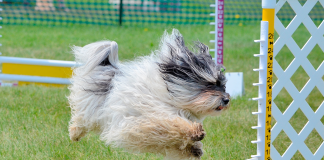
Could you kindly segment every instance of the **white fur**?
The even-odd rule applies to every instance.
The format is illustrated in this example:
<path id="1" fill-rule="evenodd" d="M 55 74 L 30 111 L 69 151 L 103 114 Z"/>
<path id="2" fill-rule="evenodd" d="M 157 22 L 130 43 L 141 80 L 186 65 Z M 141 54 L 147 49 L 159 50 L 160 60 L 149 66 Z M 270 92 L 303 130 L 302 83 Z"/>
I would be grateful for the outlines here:
<path id="1" fill-rule="evenodd" d="M 77 63 L 83 63 L 83 65 L 74 69 L 72 80 L 73 84 L 69 88 L 71 92 L 70 96 L 68 97 L 72 113 L 69 130 L 71 139 L 77 141 L 89 131 L 95 131 L 99 134 L 102 141 L 109 145 L 123 148 L 131 152 L 148 152 L 161 154 L 170 159 L 199 159 L 201 156 L 193 156 L 191 152 L 192 148 L 197 147 L 201 149 L 202 145 L 201 141 L 195 141 L 190 138 L 204 133 L 201 124 L 207 115 L 219 115 L 223 111 L 214 111 L 215 107 L 220 105 L 220 97 L 209 98 L 205 98 L 196 91 L 190 91 L 178 86 L 168 86 L 171 87 L 177 87 L 183 97 L 174 97 L 168 90 L 166 84 L 160 73 L 158 64 L 170 57 L 170 50 L 166 44 L 168 43 L 175 47 L 175 36 L 179 34 L 175 29 L 171 35 L 165 34 L 161 41 L 160 49 L 148 56 L 138 58 L 134 61 L 121 63 L 118 62 L 118 47 L 116 42 L 110 41 L 102 41 L 89 44 L 83 47 L 75 47 L 73 48 Z M 96 94 L 90 91 L 96 91 L 101 89 L 99 83 L 109 83 L 112 88 L 107 92 Z M 99 66 L 100 62 L 107 57 L 112 65 L 106 66 Z"/>

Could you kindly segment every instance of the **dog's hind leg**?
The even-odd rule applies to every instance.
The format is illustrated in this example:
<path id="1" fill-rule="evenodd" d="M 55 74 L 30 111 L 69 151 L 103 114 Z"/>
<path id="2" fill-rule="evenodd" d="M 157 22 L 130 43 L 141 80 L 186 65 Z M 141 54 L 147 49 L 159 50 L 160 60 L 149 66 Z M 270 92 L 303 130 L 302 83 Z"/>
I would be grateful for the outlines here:
<path id="1" fill-rule="evenodd" d="M 71 123 L 69 127 L 69 131 L 70 139 L 73 141 L 78 141 L 87 134 L 87 130 L 82 124 L 82 118 L 79 116 L 73 116 L 70 123 Z"/>
<path id="2" fill-rule="evenodd" d="M 82 137 L 86 135 L 87 132 L 86 132 L 84 128 L 80 127 L 75 126 L 77 125 L 73 125 L 69 127 L 70 140 L 71 139 L 73 141 L 79 141 Z"/>
<path id="3" fill-rule="evenodd" d="M 69 128 L 70 136 L 71 140 L 76 141 L 80 140 L 81 137 L 85 136 L 87 132 L 92 131 L 98 131 L 99 126 L 98 118 L 100 114 L 99 111 L 103 106 L 104 102 L 110 91 L 112 89 L 111 82 L 114 77 L 116 72 L 118 72 L 118 46 L 116 42 L 112 41 L 101 41 L 99 42 L 92 43 L 82 47 L 73 47 L 74 54 L 76 59 L 76 61 L 79 65 L 74 68 L 72 77 L 71 79 L 72 85 L 68 87 L 71 93 L 68 97 L 72 114 Z"/>

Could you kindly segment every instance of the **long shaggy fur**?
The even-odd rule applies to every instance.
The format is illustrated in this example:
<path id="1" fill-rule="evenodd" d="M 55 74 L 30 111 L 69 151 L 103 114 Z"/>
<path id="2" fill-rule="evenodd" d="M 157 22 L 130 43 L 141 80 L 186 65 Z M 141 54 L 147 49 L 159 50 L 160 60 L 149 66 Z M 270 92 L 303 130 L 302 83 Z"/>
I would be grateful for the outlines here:
<path id="1" fill-rule="evenodd" d="M 73 69 L 72 84 L 69 88 L 72 94 L 68 97 L 72 113 L 69 129 L 71 140 L 78 141 L 90 131 L 94 131 L 100 134 L 100 138 L 108 145 L 123 148 L 130 152 L 149 152 L 163 155 L 170 159 L 200 159 L 203 153 L 201 140 L 206 136 L 201 124 L 205 117 L 218 115 L 229 107 L 229 95 L 225 91 L 226 78 L 220 70 L 225 68 L 220 65 L 216 66 L 210 57 L 208 47 L 197 41 L 195 52 L 191 51 L 186 47 L 182 36 L 177 30 L 173 30 L 171 36 L 165 32 L 161 40 L 160 49 L 148 56 L 138 58 L 134 61 L 122 63 L 118 63 L 118 47 L 115 41 L 102 41 L 89 44 L 83 47 L 74 47 L 73 50 L 77 61 L 81 65 Z"/>

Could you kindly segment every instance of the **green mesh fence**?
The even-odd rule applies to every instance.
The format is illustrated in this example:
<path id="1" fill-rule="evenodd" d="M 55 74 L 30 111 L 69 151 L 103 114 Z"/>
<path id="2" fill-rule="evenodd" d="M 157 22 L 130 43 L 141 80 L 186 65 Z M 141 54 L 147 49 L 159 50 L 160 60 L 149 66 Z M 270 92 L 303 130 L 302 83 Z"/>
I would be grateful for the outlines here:
<path id="1" fill-rule="evenodd" d="M 2 9 L 1 16 L 3 19 L 0 24 L 20 24 L 43 25 L 60 25 L 83 24 L 114 25 L 118 25 L 121 21 L 123 25 L 162 24 L 208 24 L 215 19 L 209 14 L 214 12 L 214 8 L 209 5 L 216 2 L 213 0 L 4 0 L 0 4 Z M 261 17 L 261 0 L 225 0 L 225 24 L 232 24 L 239 25 L 260 23 Z M 295 14 L 288 4 L 285 4 L 280 12 L 277 14 L 280 19 L 287 22 L 293 18 Z M 319 2 L 309 15 L 315 21 L 322 22 L 324 14 L 322 5 Z M 303 4 L 307 0 L 298 0 Z"/>

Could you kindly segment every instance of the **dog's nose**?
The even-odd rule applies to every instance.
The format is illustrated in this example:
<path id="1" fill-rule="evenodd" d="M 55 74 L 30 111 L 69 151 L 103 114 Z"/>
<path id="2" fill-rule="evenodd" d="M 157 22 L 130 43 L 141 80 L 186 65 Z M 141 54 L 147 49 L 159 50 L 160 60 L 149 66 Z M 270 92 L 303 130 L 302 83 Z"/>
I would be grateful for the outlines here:
<path id="1" fill-rule="evenodd" d="M 229 101 L 229 99 L 227 98 L 223 98 L 223 101 L 225 105 L 227 105 Z"/>

